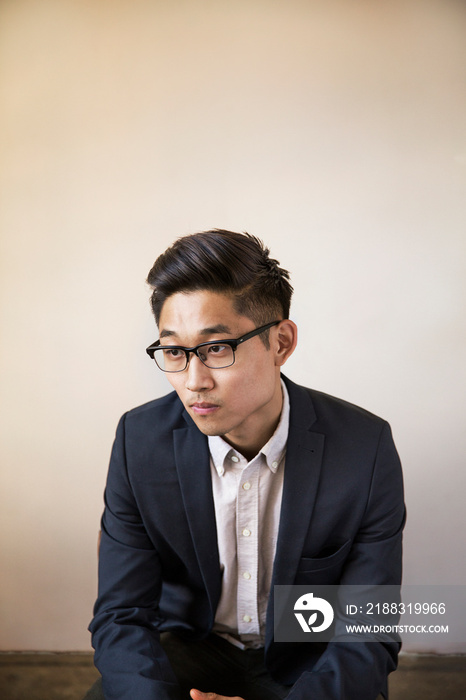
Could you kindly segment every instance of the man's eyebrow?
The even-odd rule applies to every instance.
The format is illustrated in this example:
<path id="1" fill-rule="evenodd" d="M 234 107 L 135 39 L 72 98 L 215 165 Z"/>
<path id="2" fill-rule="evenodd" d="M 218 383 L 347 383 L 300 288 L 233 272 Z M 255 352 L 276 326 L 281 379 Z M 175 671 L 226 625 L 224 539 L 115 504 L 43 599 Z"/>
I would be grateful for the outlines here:
<path id="1" fill-rule="evenodd" d="M 217 325 L 205 328 L 200 331 L 198 335 L 208 336 L 216 334 L 231 334 L 231 329 L 227 326 L 223 324 L 217 324 Z M 168 329 L 163 329 L 160 333 L 160 339 L 168 337 L 178 336 L 176 332 Z"/>
<path id="2" fill-rule="evenodd" d="M 175 332 L 167 329 L 165 329 L 160 332 L 160 339 L 166 337 L 175 336 L 176 334 Z"/>
<path id="3" fill-rule="evenodd" d="M 227 326 L 223 324 L 218 324 L 218 325 L 210 327 L 204 328 L 200 333 L 200 335 L 209 335 L 221 333 L 230 334 L 231 332 L 230 328 Z"/>

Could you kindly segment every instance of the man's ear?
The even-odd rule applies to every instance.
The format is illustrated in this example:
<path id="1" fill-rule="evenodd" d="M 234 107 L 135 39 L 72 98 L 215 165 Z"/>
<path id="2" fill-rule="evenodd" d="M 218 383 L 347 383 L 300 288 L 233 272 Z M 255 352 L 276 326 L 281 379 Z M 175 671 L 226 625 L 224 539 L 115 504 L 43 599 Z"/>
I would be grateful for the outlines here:
<path id="1" fill-rule="evenodd" d="M 293 353 L 297 343 L 297 327 L 295 323 L 288 319 L 284 319 L 277 327 L 277 332 L 273 344 L 275 352 L 275 366 L 283 366 L 287 360 L 291 355 Z"/>

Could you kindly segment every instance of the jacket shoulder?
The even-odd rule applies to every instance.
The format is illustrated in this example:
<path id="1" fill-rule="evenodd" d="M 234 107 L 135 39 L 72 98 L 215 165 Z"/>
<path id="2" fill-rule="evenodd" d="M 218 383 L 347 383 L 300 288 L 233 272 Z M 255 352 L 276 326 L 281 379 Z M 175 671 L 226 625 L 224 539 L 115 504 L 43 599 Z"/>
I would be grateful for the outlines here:
<path id="1" fill-rule="evenodd" d="M 366 409 L 350 402 L 314 389 L 307 389 L 316 408 L 317 412 L 333 412 L 337 414 L 354 417 L 354 419 L 359 419 L 377 423 L 385 423 L 385 420 Z"/>
<path id="2" fill-rule="evenodd" d="M 302 386 L 285 379 L 290 397 L 291 410 L 297 420 L 302 424 L 306 422 L 312 424 L 312 430 L 325 432 L 340 432 L 347 433 L 352 431 L 356 433 L 365 432 L 369 434 L 374 431 L 378 433 L 388 424 L 385 420 L 365 409 L 342 399 L 317 390 Z"/>

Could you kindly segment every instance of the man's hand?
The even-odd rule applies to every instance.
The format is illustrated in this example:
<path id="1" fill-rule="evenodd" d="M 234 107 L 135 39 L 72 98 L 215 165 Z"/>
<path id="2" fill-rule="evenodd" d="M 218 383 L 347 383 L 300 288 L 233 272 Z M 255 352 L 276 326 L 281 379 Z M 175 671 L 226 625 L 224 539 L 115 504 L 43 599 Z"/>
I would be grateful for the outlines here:
<path id="1" fill-rule="evenodd" d="M 224 696 L 211 692 L 205 693 L 201 691 L 196 689 L 191 689 L 190 693 L 192 700 L 244 700 L 238 696 Z"/>

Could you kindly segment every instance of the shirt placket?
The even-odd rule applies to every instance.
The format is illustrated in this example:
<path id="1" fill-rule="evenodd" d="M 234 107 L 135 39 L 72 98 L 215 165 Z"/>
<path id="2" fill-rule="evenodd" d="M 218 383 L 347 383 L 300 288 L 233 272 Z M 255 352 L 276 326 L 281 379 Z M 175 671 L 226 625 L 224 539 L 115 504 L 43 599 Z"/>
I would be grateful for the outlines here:
<path id="1" fill-rule="evenodd" d="M 257 594 L 258 588 L 258 565 L 259 543 L 258 539 L 259 521 L 258 515 L 259 501 L 259 480 L 260 466 L 257 459 L 242 471 L 238 484 L 237 503 L 237 558 L 238 566 L 237 599 L 238 631 L 240 635 L 260 635 L 260 625 Z"/>

